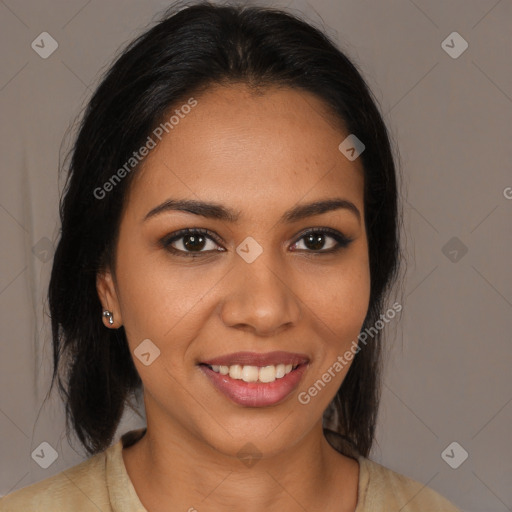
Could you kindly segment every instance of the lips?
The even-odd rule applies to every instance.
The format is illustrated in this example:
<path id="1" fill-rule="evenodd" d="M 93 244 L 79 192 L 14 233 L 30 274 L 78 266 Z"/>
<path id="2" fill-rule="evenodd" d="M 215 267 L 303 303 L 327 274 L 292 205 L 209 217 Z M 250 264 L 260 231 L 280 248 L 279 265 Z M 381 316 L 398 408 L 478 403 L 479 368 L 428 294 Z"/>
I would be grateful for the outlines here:
<path id="1" fill-rule="evenodd" d="M 206 360 L 198 365 L 202 372 L 219 392 L 236 404 L 247 407 L 264 407 L 276 405 L 288 398 L 298 387 L 308 366 L 309 358 L 303 354 L 279 351 L 265 353 L 245 352 L 239 352 Z M 263 368 L 277 365 L 288 368 L 287 373 L 273 381 L 267 382 L 246 382 L 218 372 L 219 368 L 229 369 L 244 367 L 252 367 L 251 372 L 255 371 L 256 367 Z M 216 371 L 211 367 L 216 367 Z"/>
<path id="2" fill-rule="evenodd" d="M 263 366 L 283 364 L 290 364 L 294 366 L 300 365 L 309 362 L 308 356 L 304 354 L 281 351 L 274 351 L 265 353 L 245 352 L 238 352 L 202 361 L 202 364 L 210 366 L 217 365 L 229 366 L 238 365 L 244 366 L 246 365 L 263 367 Z"/>

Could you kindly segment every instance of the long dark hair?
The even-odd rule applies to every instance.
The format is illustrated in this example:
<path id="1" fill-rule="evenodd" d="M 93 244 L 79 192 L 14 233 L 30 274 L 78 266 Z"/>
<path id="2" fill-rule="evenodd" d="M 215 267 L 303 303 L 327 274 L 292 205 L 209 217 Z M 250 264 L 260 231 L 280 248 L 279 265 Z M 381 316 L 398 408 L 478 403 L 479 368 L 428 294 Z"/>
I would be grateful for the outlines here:
<path id="1" fill-rule="evenodd" d="M 322 31 L 288 13 L 276 9 L 256 6 L 217 6 L 204 1 L 187 5 L 175 5 L 152 27 L 128 45 L 102 78 L 84 113 L 72 151 L 65 189 L 60 205 L 61 231 L 54 258 L 49 290 L 54 365 L 50 391 L 56 381 L 66 406 L 66 430 L 74 432 L 90 455 L 103 450 L 111 444 L 125 407 L 141 388 L 141 381 L 132 359 L 123 327 L 115 330 L 105 328 L 102 322 L 102 308 L 96 289 L 96 277 L 99 270 L 109 267 L 115 272 L 114 259 L 121 213 L 128 188 L 136 170 L 115 184 L 114 190 L 100 198 L 95 193 L 122 167 L 175 106 L 215 84 L 242 82 L 254 88 L 276 85 L 300 89 L 314 94 L 322 100 L 350 134 L 354 134 L 366 145 L 361 157 L 365 175 L 364 204 L 369 250 L 371 286 L 369 309 L 363 328 L 373 326 L 379 319 L 389 290 L 397 275 L 399 254 L 399 226 L 396 171 L 388 133 L 373 96 L 357 68 Z M 341 387 L 324 416 L 335 419 L 333 428 L 364 456 L 369 454 L 374 436 L 380 395 L 381 337 L 379 331 L 367 346 L 357 353 Z"/>

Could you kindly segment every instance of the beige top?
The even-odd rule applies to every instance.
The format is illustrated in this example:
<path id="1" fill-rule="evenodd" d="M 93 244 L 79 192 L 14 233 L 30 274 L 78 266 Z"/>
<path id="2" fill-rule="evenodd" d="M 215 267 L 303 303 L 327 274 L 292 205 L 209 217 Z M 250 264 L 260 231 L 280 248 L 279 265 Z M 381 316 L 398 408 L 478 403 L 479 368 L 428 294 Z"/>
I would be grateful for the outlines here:
<path id="1" fill-rule="evenodd" d="M 126 470 L 122 455 L 122 447 L 135 443 L 145 432 L 145 428 L 129 431 L 116 443 L 104 451 L 91 457 L 83 462 L 55 475 L 11 493 L 0 500 L 0 512 L 147 512 L 138 497 Z M 364 457 L 357 456 L 360 468 L 359 475 L 358 502 L 355 512 L 462 512 L 435 491 L 414 480 L 408 478 Z M 332 443 L 332 432 L 327 436 Z M 335 440 L 334 445 L 339 443 Z"/>

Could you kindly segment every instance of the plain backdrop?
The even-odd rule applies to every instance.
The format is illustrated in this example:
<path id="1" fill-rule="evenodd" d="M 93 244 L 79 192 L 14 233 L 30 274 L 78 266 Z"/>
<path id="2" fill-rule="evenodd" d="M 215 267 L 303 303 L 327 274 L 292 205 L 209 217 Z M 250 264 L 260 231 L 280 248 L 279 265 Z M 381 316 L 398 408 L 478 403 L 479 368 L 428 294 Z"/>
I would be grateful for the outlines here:
<path id="1" fill-rule="evenodd" d="M 265 3 L 297 13 L 328 33 L 356 64 L 376 95 L 401 162 L 406 266 L 403 284 L 401 318 L 386 327 L 386 366 L 377 437 L 371 458 L 440 492 L 465 511 L 503 512 L 512 509 L 512 348 L 510 326 L 512 299 L 512 215 L 512 2 L 508 0 L 436 1 L 416 0 L 317 0 Z M 67 443 L 62 405 L 56 395 L 42 407 L 51 371 L 51 343 L 45 300 L 54 247 L 58 232 L 58 197 L 64 181 L 58 176 L 59 154 L 70 147 L 62 138 L 86 103 L 102 72 L 122 47 L 144 30 L 169 3 L 161 1 L 99 0 L 1 0 L 0 5 L 0 149 L 1 153 L 0 192 L 0 306 L 2 341 L 0 349 L 0 495 L 52 475 L 80 462 L 84 457 Z M 30 456 L 45 441 L 59 453 L 56 461 L 45 470 Z M 48 58 L 43 58 L 30 46 L 44 32 L 49 33 L 59 46 Z M 145 423 L 130 411 L 123 420 L 117 435 Z M 467 459 L 454 470 L 447 462 L 460 462 L 467 452 Z"/>

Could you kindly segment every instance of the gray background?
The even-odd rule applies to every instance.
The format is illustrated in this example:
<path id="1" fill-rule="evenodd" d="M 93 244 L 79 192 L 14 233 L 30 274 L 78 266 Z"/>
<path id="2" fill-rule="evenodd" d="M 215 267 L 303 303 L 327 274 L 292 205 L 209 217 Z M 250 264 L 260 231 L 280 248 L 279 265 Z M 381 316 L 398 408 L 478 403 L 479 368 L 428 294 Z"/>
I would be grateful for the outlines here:
<path id="1" fill-rule="evenodd" d="M 510 57 L 512 48 L 512 1 L 440 1 L 317 0 L 313 5 L 303 1 L 271 3 L 303 15 L 334 38 L 359 67 L 377 97 L 401 159 L 407 269 L 401 297 L 404 314 L 387 329 L 388 352 L 377 438 L 371 458 L 440 492 L 465 511 L 501 512 L 512 509 L 512 406 L 510 317 L 512 303 L 511 246 L 512 180 L 512 74 Z M 59 152 L 70 148 L 63 135 L 85 104 L 101 73 L 121 46 L 141 32 L 168 3 L 152 1 L 45 0 L 31 1 L 0 0 L 0 142 L 1 146 L 0 229 L 1 237 L 0 308 L 2 336 L 0 359 L 0 495 L 52 475 L 83 460 L 65 439 L 62 404 L 55 396 L 41 408 L 49 381 L 51 348 L 45 299 L 54 243 L 58 230 L 57 198 L 64 181 L 58 178 Z M 39 467 L 30 455 L 45 440 L 57 450 L 59 457 L 47 470 Z M 47 60 L 40 57 L 30 45 L 45 30 L 58 42 L 58 48 Z M 455 440 L 470 456 L 456 469 L 452 469 L 440 454 Z M 452 58 L 440 44 L 455 30 L 470 44 L 458 58 Z M 131 412 L 127 414 L 117 434 L 144 424 Z M 449 455 L 457 462 L 462 452 L 458 447 Z"/>

